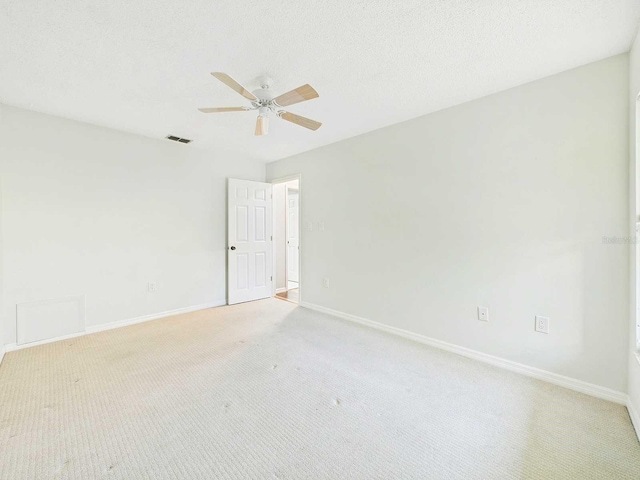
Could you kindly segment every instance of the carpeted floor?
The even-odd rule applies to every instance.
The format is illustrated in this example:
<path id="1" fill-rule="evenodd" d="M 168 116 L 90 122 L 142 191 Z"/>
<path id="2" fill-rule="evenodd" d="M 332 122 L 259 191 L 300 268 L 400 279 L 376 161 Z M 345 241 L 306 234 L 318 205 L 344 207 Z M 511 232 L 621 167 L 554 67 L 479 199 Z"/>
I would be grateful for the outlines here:
<path id="1" fill-rule="evenodd" d="M 298 307 L 292 303 L 270 300 L 206 310 L 8 353 L 0 369 L 0 479 L 391 479 L 604 479 L 609 480 L 640 479 L 640 449 L 625 408 Z"/>

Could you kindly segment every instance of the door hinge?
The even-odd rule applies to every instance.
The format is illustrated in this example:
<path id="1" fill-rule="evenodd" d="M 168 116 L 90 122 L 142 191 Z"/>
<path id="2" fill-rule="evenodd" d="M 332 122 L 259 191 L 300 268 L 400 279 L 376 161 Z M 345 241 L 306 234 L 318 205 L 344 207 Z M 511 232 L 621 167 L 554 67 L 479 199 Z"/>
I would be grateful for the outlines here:
<path id="1" fill-rule="evenodd" d="M 273 276 L 272 277 L 271 275 L 270 280 L 273 281 Z"/>
<path id="2" fill-rule="evenodd" d="M 271 238 L 271 241 L 273 241 L 273 236 L 269 237 Z"/>

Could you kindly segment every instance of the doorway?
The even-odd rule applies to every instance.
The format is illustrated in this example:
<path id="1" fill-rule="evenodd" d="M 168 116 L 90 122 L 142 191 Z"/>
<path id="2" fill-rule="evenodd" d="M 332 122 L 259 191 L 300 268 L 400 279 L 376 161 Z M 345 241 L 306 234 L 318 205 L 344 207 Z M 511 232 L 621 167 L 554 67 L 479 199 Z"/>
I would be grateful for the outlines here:
<path id="1" fill-rule="evenodd" d="M 299 304 L 301 283 L 300 272 L 300 180 L 297 176 L 273 181 L 274 255 L 274 274 L 275 296 L 280 299 Z"/>

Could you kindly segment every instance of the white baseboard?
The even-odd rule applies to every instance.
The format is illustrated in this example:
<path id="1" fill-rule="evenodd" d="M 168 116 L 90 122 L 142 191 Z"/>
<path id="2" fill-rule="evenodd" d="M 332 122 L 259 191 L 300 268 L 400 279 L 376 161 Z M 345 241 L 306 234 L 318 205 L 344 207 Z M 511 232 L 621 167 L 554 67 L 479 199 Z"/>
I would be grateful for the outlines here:
<path id="1" fill-rule="evenodd" d="M 275 290 L 276 294 L 281 293 L 288 291 L 289 290 L 285 287 L 281 287 L 283 288 L 278 288 Z"/>
<path id="2" fill-rule="evenodd" d="M 14 343 L 5 345 L 6 352 L 14 351 L 54 342 L 68 339 L 90 334 L 132 325 L 175 315 L 226 305 L 226 301 L 222 300 L 205 304 L 197 305 L 133 318 L 92 326 L 86 327 L 85 331 L 64 336 L 18 345 Z"/>
<path id="3" fill-rule="evenodd" d="M 630 396 L 627 401 L 626 406 L 630 416 L 632 424 L 634 428 L 639 441 L 640 441 L 640 417 L 639 413 L 635 408 L 631 401 Z"/>
<path id="4" fill-rule="evenodd" d="M 133 318 L 89 327 L 86 328 L 86 334 L 95 333 L 145 322 L 170 316 L 187 313 L 200 310 L 227 305 L 225 300 L 215 302 L 187 307 Z"/>
<path id="5" fill-rule="evenodd" d="M 530 377 L 544 381 L 592 396 L 624 405 L 628 405 L 628 394 L 576 379 L 515 362 L 467 348 L 394 327 L 353 315 L 334 310 L 318 305 L 302 302 L 300 306 L 373 328 L 437 348 L 457 354 Z"/>
<path id="6" fill-rule="evenodd" d="M 65 340 L 85 335 L 88 333 L 84 331 L 66 335 L 51 338 L 18 345 L 19 344 L 14 343 L 5 345 L 6 352 L 9 352 L 37 346 L 59 341 Z"/>

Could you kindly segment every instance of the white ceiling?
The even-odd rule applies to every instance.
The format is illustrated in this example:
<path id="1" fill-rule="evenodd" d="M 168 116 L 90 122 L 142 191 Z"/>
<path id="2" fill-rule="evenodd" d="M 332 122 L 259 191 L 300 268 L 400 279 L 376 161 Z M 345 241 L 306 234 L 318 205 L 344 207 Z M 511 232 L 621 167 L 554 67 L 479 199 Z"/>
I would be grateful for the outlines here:
<path id="1" fill-rule="evenodd" d="M 315 0 L 232 1 L 228 0 L 108 0 L 2 0 L 0 7 L 0 102 L 157 138 L 170 134 L 195 139 L 187 148 L 201 148 L 268 161 L 279 159 L 627 51 L 638 26 L 640 3 L 636 0 Z M 246 100 L 208 74 L 212 71 L 224 71 L 253 91 L 257 75 L 272 76 L 277 94 L 309 82 L 321 94 L 318 99 L 287 108 L 291 111 L 324 122 L 316 133 L 278 119 L 272 121 L 269 136 L 254 138 L 255 112 L 201 114 L 197 107 L 247 105 Z"/>

